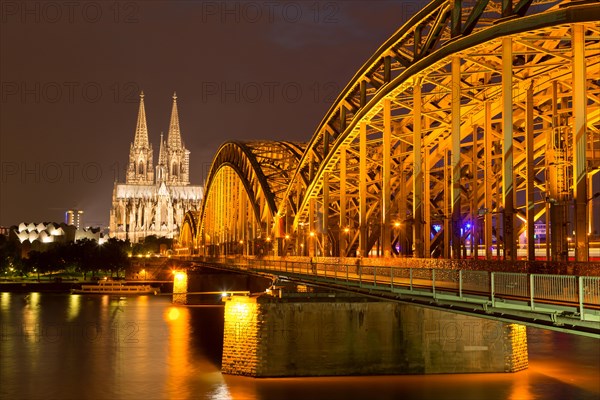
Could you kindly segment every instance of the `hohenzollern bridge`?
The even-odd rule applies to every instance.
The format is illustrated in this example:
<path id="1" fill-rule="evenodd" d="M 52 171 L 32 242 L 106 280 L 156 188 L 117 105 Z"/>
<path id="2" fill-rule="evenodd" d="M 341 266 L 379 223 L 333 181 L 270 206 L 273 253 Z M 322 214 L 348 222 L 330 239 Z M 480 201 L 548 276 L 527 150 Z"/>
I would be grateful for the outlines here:
<path id="1" fill-rule="evenodd" d="M 201 211 L 187 213 L 180 235 L 178 253 L 194 261 L 310 284 L 497 319 L 600 336 L 600 239 L 599 232 L 600 168 L 600 2 L 556 0 L 433 0 L 403 25 L 363 65 L 339 95 L 307 143 L 284 141 L 228 141 L 218 149 L 207 177 Z"/>
<path id="2" fill-rule="evenodd" d="M 600 210 L 594 203 L 600 187 L 594 187 L 594 175 L 600 171 L 600 5 L 598 1 L 501 0 L 434 0 L 411 18 L 366 61 L 338 97 L 307 143 L 280 141 L 225 142 L 217 151 L 206 181 L 205 196 L 200 213 L 188 213 L 181 235 L 181 246 L 199 255 L 226 255 L 230 254 L 327 257 L 408 255 L 418 258 L 479 258 L 567 260 L 569 253 L 578 261 L 588 261 L 591 235 L 597 230 L 593 218 Z"/>

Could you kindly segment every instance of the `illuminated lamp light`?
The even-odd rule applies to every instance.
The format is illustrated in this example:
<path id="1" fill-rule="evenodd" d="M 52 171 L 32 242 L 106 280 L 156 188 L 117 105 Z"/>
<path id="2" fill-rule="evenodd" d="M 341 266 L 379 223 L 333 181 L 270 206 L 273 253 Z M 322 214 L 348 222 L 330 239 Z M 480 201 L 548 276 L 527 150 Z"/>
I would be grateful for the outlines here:
<path id="1" fill-rule="evenodd" d="M 180 281 L 184 280 L 185 276 L 185 273 L 181 272 L 180 273 L 179 271 L 175 273 L 175 279 L 179 281 Z"/>

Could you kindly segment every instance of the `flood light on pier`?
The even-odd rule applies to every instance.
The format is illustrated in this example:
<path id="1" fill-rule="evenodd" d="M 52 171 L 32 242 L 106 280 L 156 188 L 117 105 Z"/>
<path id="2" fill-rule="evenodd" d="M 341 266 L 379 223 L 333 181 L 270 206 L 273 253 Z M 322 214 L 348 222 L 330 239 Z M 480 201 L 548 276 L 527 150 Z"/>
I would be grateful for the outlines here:
<path id="1" fill-rule="evenodd" d="M 185 277 L 185 273 L 180 271 L 173 271 L 174 276 L 175 280 L 180 281 L 182 281 Z"/>

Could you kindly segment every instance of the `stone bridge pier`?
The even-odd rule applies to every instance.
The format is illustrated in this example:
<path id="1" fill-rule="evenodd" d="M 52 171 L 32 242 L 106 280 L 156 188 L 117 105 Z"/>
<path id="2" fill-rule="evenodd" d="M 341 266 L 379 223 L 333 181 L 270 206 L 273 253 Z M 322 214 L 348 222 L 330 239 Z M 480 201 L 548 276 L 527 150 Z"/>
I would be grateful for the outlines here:
<path id="1" fill-rule="evenodd" d="M 412 305 L 347 297 L 281 297 L 265 294 L 257 296 L 231 296 L 226 299 L 222 369 L 223 373 L 256 377 L 310 376 L 343 375 L 514 372 L 528 368 L 526 326 L 506 323 Z"/>

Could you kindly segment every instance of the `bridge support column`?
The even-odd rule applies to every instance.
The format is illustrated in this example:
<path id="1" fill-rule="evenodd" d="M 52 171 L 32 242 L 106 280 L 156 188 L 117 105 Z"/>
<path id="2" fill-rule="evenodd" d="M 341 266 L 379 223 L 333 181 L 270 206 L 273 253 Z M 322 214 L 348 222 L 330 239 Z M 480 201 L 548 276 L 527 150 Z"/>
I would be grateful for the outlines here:
<path id="1" fill-rule="evenodd" d="M 347 242 L 350 230 L 346 213 L 346 178 L 346 150 L 342 149 L 340 152 L 339 166 L 340 174 L 340 197 L 339 226 L 339 234 L 338 238 L 339 244 L 339 257 L 347 257 Z"/>
<path id="2" fill-rule="evenodd" d="M 451 166 L 452 170 L 451 201 L 451 236 L 452 258 L 461 258 L 461 245 L 462 240 L 460 232 L 461 226 L 461 187 L 460 183 L 461 177 L 460 146 L 461 112 L 461 93 L 460 70 L 461 66 L 459 57 L 453 57 L 452 62 L 451 107 L 452 122 L 451 131 Z"/>
<path id="3" fill-rule="evenodd" d="M 322 209 L 321 237 L 322 249 L 322 257 L 329 257 L 333 254 L 330 253 L 329 226 L 329 173 L 325 172 L 323 178 L 323 182 Z"/>
<path id="4" fill-rule="evenodd" d="M 451 248 L 450 250 L 452 232 L 451 229 L 451 209 L 449 205 L 452 198 L 452 189 L 451 191 L 452 184 L 450 176 L 451 175 L 450 166 L 450 161 L 449 163 L 450 156 L 448 151 L 444 150 L 443 161 L 444 168 L 443 169 L 443 177 L 444 181 L 443 185 L 444 189 L 443 200 L 443 234 L 444 243 L 443 250 L 443 258 L 447 259 L 451 258 Z"/>
<path id="5" fill-rule="evenodd" d="M 587 98 L 586 81 L 585 42 L 584 26 L 580 24 L 573 24 L 572 28 L 573 66 L 573 97 L 572 101 L 574 118 L 573 131 L 573 192 L 575 203 L 575 255 L 576 261 L 588 261 L 589 254 L 586 224 L 586 210 L 588 193 L 586 189 L 587 181 L 586 160 L 587 126 L 586 107 Z"/>
<path id="6" fill-rule="evenodd" d="M 318 235 L 315 231 L 315 204 L 316 202 L 314 197 L 311 197 L 309 200 L 308 229 L 309 227 L 308 238 L 308 254 L 311 258 L 316 255 L 317 241 Z M 314 170 L 313 155 L 311 155 L 309 162 L 309 181 L 312 181 L 314 176 Z"/>
<path id="7" fill-rule="evenodd" d="M 383 134 L 382 167 L 383 173 L 382 180 L 381 203 L 381 244 L 383 248 L 383 257 L 390 257 L 391 253 L 391 208 L 391 171 L 390 167 L 391 163 L 391 99 L 385 98 L 383 106 Z"/>
<path id="8" fill-rule="evenodd" d="M 479 128 L 476 124 L 472 128 L 472 141 L 473 145 L 471 162 L 472 168 L 471 172 L 472 176 L 471 183 L 472 187 L 471 192 L 470 207 L 471 237 L 471 243 L 470 247 L 471 253 L 471 257 L 476 260 L 478 259 L 478 254 L 480 238 L 480 234 L 478 212 L 479 186 L 479 159 L 478 154 L 479 150 L 478 135 Z"/>
<path id="9" fill-rule="evenodd" d="M 367 168 L 367 157 L 366 145 L 367 127 L 365 122 L 360 122 L 359 155 L 359 230 L 360 228 L 359 237 L 359 252 L 358 256 L 364 257 L 368 257 L 367 246 L 368 239 L 367 210 L 367 186 L 366 182 Z"/>
<path id="10" fill-rule="evenodd" d="M 429 258 L 431 257 L 431 209 L 430 205 L 431 193 L 431 179 L 429 161 L 429 149 L 425 148 L 423 159 L 423 163 L 425 167 L 424 180 L 424 203 L 423 207 L 424 211 L 424 257 Z"/>
<path id="11" fill-rule="evenodd" d="M 234 296 L 227 299 L 225 309 L 222 373 L 260 377 L 346 375 L 513 372 L 528 368 L 526 331 L 524 326 L 489 320 L 421 307 L 391 302 L 365 302 L 363 298 L 341 297 L 329 302 L 302 300 L 264 295 L 258 297 Z"/>
<path id="12" fill-rule="evenodd" d="M 552 261 L 566 261 L 567 256 L 566 235 L 566 200 L 565 195 L 566 189 L 565 146 L 563 134 L 563 124 L 562 117 L 559 113 L 558 83 L 554 81 L 552 87 L 552 124 L 547 131 L 547 144 L 545 161 L 548 174 L 546 182 L 547 186 L 547 196 L 546 200 L 550 223 L 546 222 L 546 243 L 550 245 L 550 256 Z"/>
<path id="13" fill-rule="evenodd" d="M 513 118 L 512 67 L 512 38 L 502 38 L 502 93 L 503 109 L 502 113 L 503 123 L 503 167 L 502 182 L 504 213 L 504 222 L 503 226 L 504 242 L 504 253 L 506 261 L 516 260 L 516 245 L 514 235 L 515 192 L 514 183 L 514 167 L 513 162 L 514 158 L 513 133 Z"/>
<path id="14" fill-rule="evenodd" d="M 492 199 L 493 193 L 492 188 L 492 184 L 494 177 L 492 159 L 492 155 L 493 137 L 491 119 L 491 105 L 489 101 L 486 101 L 485 106 L 485 116 L 484 139 L 485 147 L 484 190 L 484 202 L 485 206 L 484 210 L 484 232 L 485 254 L 486 260 L 491 260 L 492 256 L 492 247 L 493 243 L 492 228 Z"/>
<path id="15" fill-rule="evenodd" d="M 317 241 L 318 235 L 315 231 L 315 226 L 314 222 L 315 216 L 315 199 L 310 197 L 309 202 L 309 217 L 308 221 L 309 226 L 308 241 L 308 253 L 309 257 L 313 257 L 316 255 Z"/>
<path id="16" fill-rule="evenodd" d="M 527 248 L 527 259 L 531 261 L 535 260 L 535 210 L 535 206 L 534 185 L 535 181 L 534 158 L 534 142 L 533 138 L 534 132 L 533 97 L 533 87 L 527 89 L 525 106 L 526 110 L 525 135 L 526 159 L 526 226 Z"/>
<path id="17" fill-rule="evenodd" d="M 413 100 L 414 104 L 413 111 L 413 167 L 413 206 L 414 232 L 413 241 L 415 248 L 414 256 L 418 258 L 424 257 L 423 246 L 423 178 L 422 151 L 422 141 L 421 124 L 422 120 L 421 109 L 421 82 L 420 80 L 415 83 L 413 91 Z"/>

